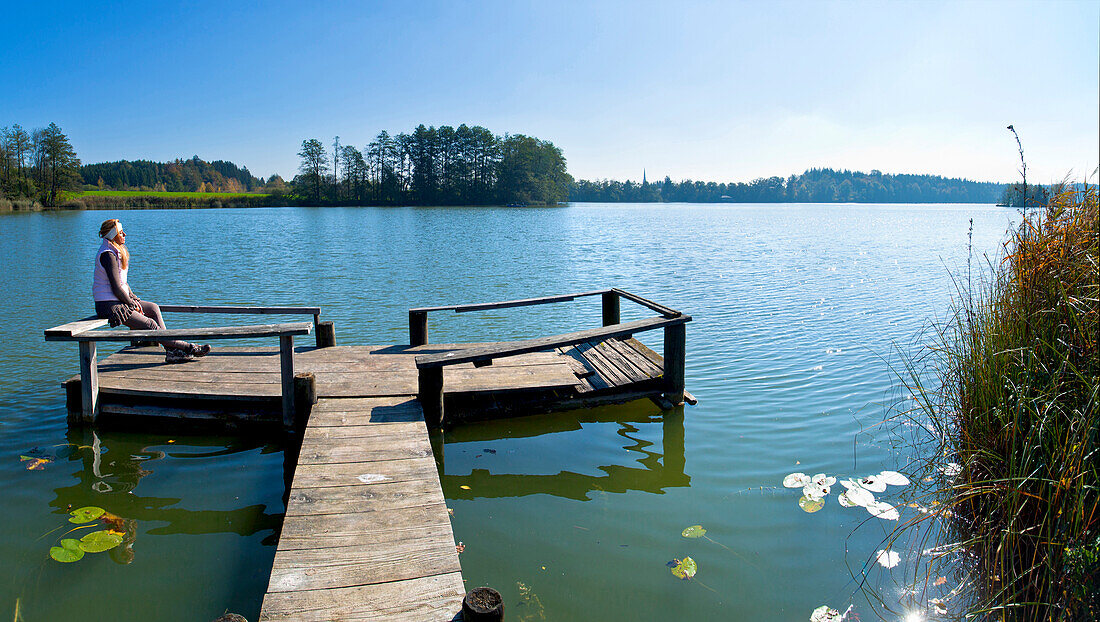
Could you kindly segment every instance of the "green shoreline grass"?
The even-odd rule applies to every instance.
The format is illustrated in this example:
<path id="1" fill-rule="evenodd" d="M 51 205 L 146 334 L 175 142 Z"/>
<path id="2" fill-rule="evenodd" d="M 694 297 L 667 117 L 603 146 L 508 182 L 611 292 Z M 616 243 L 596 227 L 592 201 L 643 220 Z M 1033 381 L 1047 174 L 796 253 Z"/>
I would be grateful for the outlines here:
<path id="1" fill-rule="evenodd" d="M 1045 208 L 1027 213 L 1009 240 L 1003 260 L 990 266 L 992 277 L 975 291 L 968 282 L 962 286 L 952 319 L 937 326 L 936 344 L 930 349 L 940 386 L 932 390 L 920 380 L 920 361 L 908 360 L 905 383 L 917 401 L 910 418 L 930 427 L 933 438 L 922 505 L 931 507 L 925 515 L 898 529 L 915 532 L 917 543 L 936 537 L 943 543 L 920 554 L 924 572 L 916 575 L 917 593 L 931 585 L 937 575 L 953 575 L 959 587 L 943 600 L 955 618 L 1005 621 L 1100 620 L 1100 320 L 1100 222 L 1096 187 L 1058 193 Z"/>

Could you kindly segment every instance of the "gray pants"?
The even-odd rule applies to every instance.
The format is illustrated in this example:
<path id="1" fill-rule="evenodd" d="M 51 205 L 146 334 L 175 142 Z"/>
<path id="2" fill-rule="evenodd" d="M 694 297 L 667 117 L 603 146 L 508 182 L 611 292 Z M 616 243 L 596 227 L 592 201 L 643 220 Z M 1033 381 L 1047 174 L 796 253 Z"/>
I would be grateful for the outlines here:
<path id="1" fill-rule="evenodd" d="M 159 307 L 156 303 L 142 300 L 140 304 L 140 309 L 135 311 L 123 322 L 125 326 L 135 330 L 167 330 Z M 191 343 L 180 340 L 165 340 L 160 342 L 163 347 L 190 351 Z M 120 303 L 112 301 L 108 302 L 96 302 L 98 316 L 107 317 L 109 307 Z"/>

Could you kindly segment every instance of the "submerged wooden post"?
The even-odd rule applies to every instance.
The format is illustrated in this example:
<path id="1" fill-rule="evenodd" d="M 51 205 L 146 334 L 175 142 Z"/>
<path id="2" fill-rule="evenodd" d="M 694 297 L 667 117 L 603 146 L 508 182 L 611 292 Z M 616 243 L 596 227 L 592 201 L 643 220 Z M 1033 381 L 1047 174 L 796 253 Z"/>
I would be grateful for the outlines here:
<path id="1" fill-rule="evenodd" d="M 79 424 L 81 420 L 82 404 L 82 398 L 81 383 L 79 378 L 70 378 L 63 383 L 66 395 L 66 402 L 67 418 L 69 423 L 75 423 Z"/>
<path id="2" fill-rule="evenodd" d="M 664 327 L 664 394 L 675 406 L 684 403 L 686 347 L 686 325 L 681 323 Z"/>
<path id="3" fill-rule="evenodd" d="M 426 345 L 428 341 L 427 312 L 423 311 L 409 310 L 409 325 L 410 345 L 415 346 Z"/>
<path id="4" fill-rule="evenodd" d="M 321 348 L 331 347 L 335 346 L 335 340 L 334 323 L 331 321 L 316 322 L 316 347 Z"/>
<path id="5" fill-rule="evenodd" d="M 294 393 L 293 335 L 280 335 L 280 363 L 282 410 L 284 427 L 288 429 L 292 428 L 295 422 L 294 414 L 295 410 Z"/>
<path id="6" fill-rule="evenodd" d="M 620 299 L 619 294 L 613 291 L 602 292 L 602 316 L 603 326 L 608 326 L 620 323 Z"/>
<path id="7" fill-rule="evenodd" d="M 99 413 L 99 399 L 98 370 L 96 357 L 97 353 L 95 341 L 79 341 L 80 355 L 81 401 L 81 413 L 83 421 L 89 423 L 94 423 Z"/>
<path id="8" fill-rule="evenodd" d="M 441 428 L 444 414 L 443 409 L 443 367 L 438 367 L 419 369 L 418 380 L 418 395 L 424 414 L 426 424 L 431 428 Z"/>

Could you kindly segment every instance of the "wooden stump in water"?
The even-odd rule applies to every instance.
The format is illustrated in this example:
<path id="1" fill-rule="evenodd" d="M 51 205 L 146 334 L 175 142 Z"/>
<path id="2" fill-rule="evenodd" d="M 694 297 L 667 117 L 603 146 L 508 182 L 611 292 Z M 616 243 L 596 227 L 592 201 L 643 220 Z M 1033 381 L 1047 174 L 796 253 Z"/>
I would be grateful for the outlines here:
<path id="1" fill-rule="evenodd" d="M 479 587 L 467 593 L 462 602 L 462 614 L 464 622 L 497 622 L 504 620 L 504 609 L 502 596 L 496 590 L 486 587 Z"/>
<path id="2" fill-rule="evenodd" d="M 232 613 L 227 613 L 217 618 L 212 622 L 249 622 L 245 617 L 238 614 Z"/>

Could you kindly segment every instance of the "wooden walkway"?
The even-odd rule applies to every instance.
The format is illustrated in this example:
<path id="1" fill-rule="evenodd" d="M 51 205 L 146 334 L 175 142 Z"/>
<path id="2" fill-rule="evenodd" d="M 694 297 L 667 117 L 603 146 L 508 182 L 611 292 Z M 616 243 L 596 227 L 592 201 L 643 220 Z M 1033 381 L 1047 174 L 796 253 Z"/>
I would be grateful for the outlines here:
<path id="1" fill-rule="evenodd" d="M 267 592 L 259 619 L 269 621 L 389 620 L 415 622 L 452 619 L 460 610 L 465 590 L 450 522 L 419 402 L 406 397 L 322 399 L 314 406 L 302 445 Z"/>

